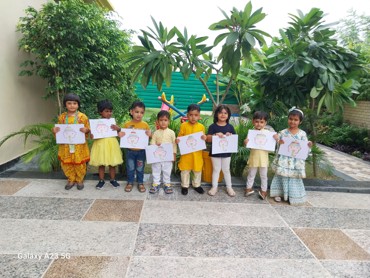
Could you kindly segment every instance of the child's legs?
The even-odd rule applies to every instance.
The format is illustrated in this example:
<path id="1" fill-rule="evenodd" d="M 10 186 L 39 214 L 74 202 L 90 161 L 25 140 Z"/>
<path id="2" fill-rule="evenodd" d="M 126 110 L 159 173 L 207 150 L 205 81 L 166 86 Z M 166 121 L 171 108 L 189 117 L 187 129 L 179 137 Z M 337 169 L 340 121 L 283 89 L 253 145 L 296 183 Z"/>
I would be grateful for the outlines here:
<path id="1" fill-rule="evenodd" d="M 212 187 L 218 187 L 218 181 L 221 169 L 221 157 L 211 157 L 212 165 Z"/>
<path id="2" fill-rule="evenodd" d="M 194 188 L 200 187 L 201 183 L 201 173 L 203 172 L 199 171 L 192 171 L 193 173 L 193 177 L 192 184 Z"/>
<path id="3" fill-rule="evenodd" d="M 111 180 L 115 180 L 116 170 L 115 166 L 109 166 L 109 170 L 110 178 Z M 104 175 L 103 176 L 104 178 Z"/>
<path id="4" fill-rule="evenodd" d="M 276 174 L 275 175 L 272 180 L 270 190 L 270 196 L 273 197 L 284 197 L 285 200 L 287 200 L 287 195 L 285 199 L 285 194 L 284 190 L 283 181 L 284 177 L 285 179 L 287 178 Z"/>
<path id="5" fill-rule="evenodd" d="M 247 188 L 249 189 L 253 187 L 254 182 L 255 178 L 258 168 L 259 167 L 250 167 L 249 170 L 247 178 Z"/>
<path id="6" fill-rule="evenodd" d="M 181 187 L 185 188 L 189 188 L 190 180 L 190 170 L 182 170 L 181 173 Z"/>
<path id="7" fill-rule="evenodd" d="M 73 167 L 74 166 L 70 164 L 66 164 L 62 162 L 61 163 L 61 167 L 65 175 L 66 176 L 69 183 L 74 183 L 75 181 L 75 171 Z"/>
<path id="8" fill-rule="evenodd" d="M 162 165 L 163 183 L 166 184 L 170 184 L 171 182 L 171 175 L 173 164 L 173 162 L 171 161 L 166 161 L 161 163 Z"/>
<path id="9" fill-rule="evenodd" d="M 82 183 L 86 174 L 86 168 L 87 170 L 86 163 L 82 163 L 84 164 L 74 165 L 75 175 L 75 181 L 78 183 Z"/>
<path id="10" fill-rule="evenodd" d="M 285 178 L 287 179 L 288 187 L 288 194 L 289 202 L 291 205 L 295 205 L 304 204 L 306 201 L 306 194 L 304 186 L 302 179 L 298 178 Z"/>
<path id="11" fill-rule="evenodd" d="M 141 184 L 143 183 L 144 175 L 145 160 L 146 158 L 145 154 L 145 150 L 139 150 L 141 151 L 137 151 L 136 158 L 136 169 L 137 181 L 140 185 Z"/>
<path id="12" fill-rule="evenodd" d="M 129 184 L 133 184 L 134 180 L 135 168 L 136 157 L 135 156 L 135 152 L 128 149 L 127 152 L 126 167 L 127 175 L 127 179 Z"/>
<path id="13" fill-rule="evenodd" d="M 231 157 L 222 157 L 221 160 L 221 168 L 224 176 L 226 187 L 231 187 L 232 185 L 231 179 L 230 166 Z"/>
<path id="14" fill-rule="evenodd" d="M 261 182 L 261 187 L 262 191 L 267 191 L 268 178 L 267 177 L 268 168 L 266 167 L 259 167 L 259 171 Z"/>
<path id="15" fill-rule="evenodd" d="M 99 166 L 98 171 L 99 175 L 99 179 L 102 180 L 104 180 L 105 168 L 105 166 Z"/>
<path id="16" fill-rule="evenodd" d="M 161 171 L 162 167 L 160 162 L 156 163 L 153 163 L 152 166 L 152 172 L 153 180 L 153 184 L 160 184 Z"/>

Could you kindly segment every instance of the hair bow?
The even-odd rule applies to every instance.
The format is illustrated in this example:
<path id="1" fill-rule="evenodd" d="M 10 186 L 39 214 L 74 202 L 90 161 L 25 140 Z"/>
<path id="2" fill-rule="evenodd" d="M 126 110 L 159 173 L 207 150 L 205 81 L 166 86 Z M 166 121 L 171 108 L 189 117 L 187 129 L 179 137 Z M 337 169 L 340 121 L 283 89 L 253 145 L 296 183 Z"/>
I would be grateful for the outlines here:
<path id="1" fill-rule="evenodd" d="M 302 115 L 303 117 L 304 115 L 303 111 L 299 109 L 294 106 L 288 110 L 289 112 L 296 111 L 300 112 Z"/>

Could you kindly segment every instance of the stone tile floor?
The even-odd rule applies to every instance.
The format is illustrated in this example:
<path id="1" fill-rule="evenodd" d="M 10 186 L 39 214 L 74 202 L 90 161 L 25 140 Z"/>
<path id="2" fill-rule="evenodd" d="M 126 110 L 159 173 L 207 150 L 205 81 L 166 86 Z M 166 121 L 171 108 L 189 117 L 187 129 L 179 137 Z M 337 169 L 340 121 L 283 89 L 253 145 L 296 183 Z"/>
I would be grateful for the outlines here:
<path id="1" fill-rule="evenodd" d="M 86 181 L 84 190 L 80 191 L 74 188 L 69 191 L 64 190 L 65 179 L 36 179 L 0 178 L 0 277 L 196 277 L 370 277 L 370 194 L 341 193 L 337 192 L 307 191 L 308 201 L 304 206 L 294 207 L 271 200 L 260 200 L 256 194 L 246 198 L 241 187 L 235 187 L 236 197 L 229 197 L 221 186 L 216 196 L 201 195 L 190 189 L 188 196 L 182 196 L 178 184 L 173 195 L 165 195 L 162 188 L 158 194 L 139 193 L 136 188 L 130 193 L 124 192 L 123 188 L 115 189 L 107 185 L 100 191 L 95 189 L 95 180 Z"/>

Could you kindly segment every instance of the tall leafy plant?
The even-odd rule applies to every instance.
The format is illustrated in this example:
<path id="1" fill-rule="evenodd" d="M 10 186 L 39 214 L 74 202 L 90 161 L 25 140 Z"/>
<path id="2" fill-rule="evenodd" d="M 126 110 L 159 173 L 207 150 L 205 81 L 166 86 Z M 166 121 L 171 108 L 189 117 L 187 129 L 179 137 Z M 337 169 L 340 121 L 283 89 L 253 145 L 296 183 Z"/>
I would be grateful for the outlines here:
<path id="1" fill-rule="evenodd" d="M 81 0 L 66 0 L 57 2 L 49 1 L 38 10 L 30 6 L 25 10 L 26 16 L 20 18 L 16 29 L 22 35 L 19 41 L 19 49 L 31 54 L 21 65 L 22 69 L 19 75 L 29 75 L 36 74 L 47 81 L 46 98 L 51 97 L 55 98 L 59 106 L 59 113 L 62 109 L 61 101 L 65 92 L 72 91 L 80 95 L 83 110 L 90 116 L 96 111 L 96 99 L 109 98 L 115 105 L 115 111 L 122 115 L 132 100 L 133 91 L 130 72 L 123 60 L 122 55 L 130 50 L 130 34 L 119 29 L 119 22 L 109 18 L 109 14 L 95 4 L 86 4 Z"/>

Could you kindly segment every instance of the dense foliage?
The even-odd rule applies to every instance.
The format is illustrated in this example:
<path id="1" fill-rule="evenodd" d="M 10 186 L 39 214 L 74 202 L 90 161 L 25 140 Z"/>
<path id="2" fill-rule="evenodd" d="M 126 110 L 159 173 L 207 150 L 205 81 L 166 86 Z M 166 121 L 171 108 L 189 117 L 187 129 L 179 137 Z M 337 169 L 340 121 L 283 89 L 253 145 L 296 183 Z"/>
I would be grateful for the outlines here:
<path id="1" fill-rule="evenodd" d="M 90 117 L 96 114 L 96 101 L 101 99 L 108 98 L 114 103 L 114 109 L 117 115 L 123 114 L 132 100 L 133 92 L 130 73 L 121 56 L 129 50 L 130 36 L 127 32 L 120 30 L 118 22 L 109 18 L 109 14 L 95 4 L 86 4 L 81 0 L 66 0 L 57 2 L 49 1 L 39 10 L 29 6 L 26 10 L 26 16 L 20 18 L 17 29 L 22 35 L 19 41 L 19 47 L 26 52 L 32 54 L 29 59 L 20 64 L 23 68 L 19 75 L 30 75 L 35 74 L 46 80 L 48 84 L 45 97 L 53 97 L 57 100 L 61 111 L 62 105 L 61 101 L 65 92 L 74 92 L 81 96 L 82 110 Z"/>

